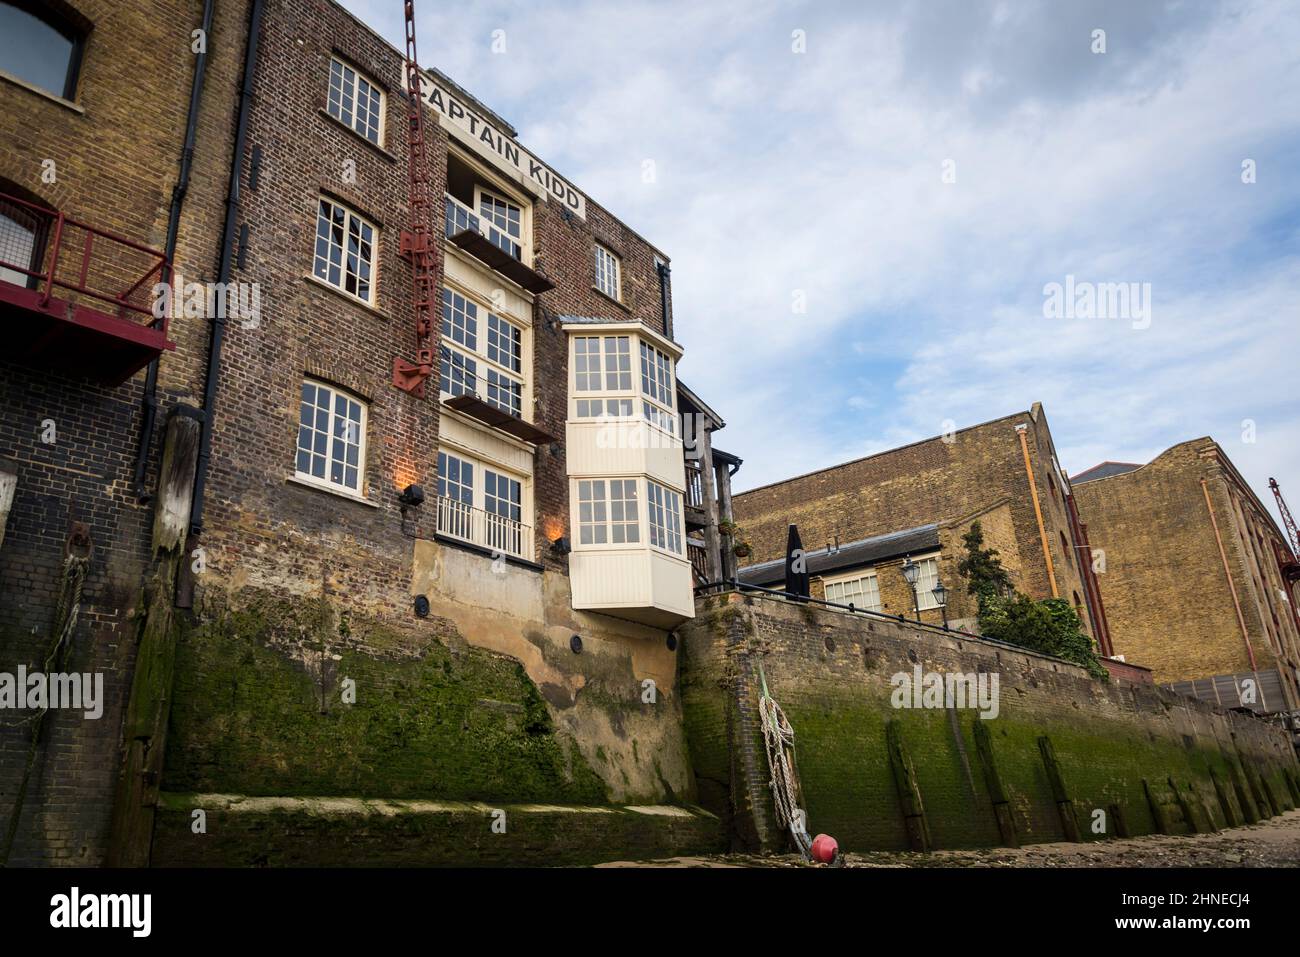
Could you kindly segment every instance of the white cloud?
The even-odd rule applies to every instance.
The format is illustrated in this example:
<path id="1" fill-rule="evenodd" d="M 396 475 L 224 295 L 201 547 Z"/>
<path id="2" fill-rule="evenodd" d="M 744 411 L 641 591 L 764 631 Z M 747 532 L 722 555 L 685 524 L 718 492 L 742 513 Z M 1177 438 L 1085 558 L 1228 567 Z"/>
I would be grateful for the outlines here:
<path id="1" fill-rule="evenodd" d="M 701 4 L 683 2 L 545 5 L 520 9 L 501 3 L 424 5 L 420 10 L 423 54 L 516 124 L 524 142 L 672 256 L 677 333 L 688 349 L 684 378 L 729 420 L 719 443 L 747 460 L 737 479 L 747 487 L 938 433 L 945 418 L 970 425 L 1044 401 L 1068 471 L 1079 471 L 1106 457 L 1144 460 L 1185 438 L 1214 434 L 1266 500 L 1269 473 L 1300 487 L 1300 403 L 1293 369 L 1299 185 L 1292 172 L 1300 138 L 1299 70 L 1300 23 L 1284 2 L 1203 4 L 1057 3 Z M 1104 321 L 1048 322 L 1041 315 L 1043 285 L 1070 275 L 1093 281 L 1151 282 L 1155 306 L 1150 330 Z M 351 0 L 345 5 L 400 38 L 389 4 Z M 1259 163 L 1259 183 L 1241 184 L 1240 163 L 1249 156 Z M 491 31 L 505 29 L 510 53 L 490 55 Z M 1107 29 L 1107 54 L 1088 50 L 1092 28 Z M 1258 442 L 1239 442 L 1243 418 L 1258 420 Z M 791 53 L 791 30 L 807 33 L 807 54 Z M 807 313 L 791 312 L 793 290 L 806 293 Z M 656 162 L 657 182 L 641 182 L 644 159 Z M 955 161 L 956 183 L 941 181 L 942 163 Z"/>

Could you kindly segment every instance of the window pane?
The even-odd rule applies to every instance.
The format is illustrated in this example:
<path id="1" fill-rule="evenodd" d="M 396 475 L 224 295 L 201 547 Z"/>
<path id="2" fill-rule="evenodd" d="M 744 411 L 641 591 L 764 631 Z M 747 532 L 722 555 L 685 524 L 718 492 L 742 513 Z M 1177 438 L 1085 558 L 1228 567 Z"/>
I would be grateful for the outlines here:
<path id="1" fill-rule="evenodd" d="M 0 68 L 23 80 L 60 97 L 70 96 L 69 71 L 74 50 L 74 40 L 59 29 L 36 16 L 7 3 L 0 3 Z"/>

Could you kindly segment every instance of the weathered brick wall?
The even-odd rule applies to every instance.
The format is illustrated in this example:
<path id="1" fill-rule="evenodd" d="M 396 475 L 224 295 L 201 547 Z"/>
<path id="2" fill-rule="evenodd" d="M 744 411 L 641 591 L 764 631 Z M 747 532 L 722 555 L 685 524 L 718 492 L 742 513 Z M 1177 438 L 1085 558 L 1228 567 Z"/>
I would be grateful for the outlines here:
<path id="1" fill-rule="evenodd" d="M 247 148 L 261 150 L 261 173 L 254 189 L 245 163 L 241 218 L 250 226 L 244 264 L 232 278 L 258 284 L 263 296 L 260 324 L 227 324 L 203 540 L 208 565 L 198 581 L 200 620 L 216 630 L 273 594 L 301 602 L 324 602 L 339 619 L 360 615 L 406 634 L 425 660 L 444 645 L 482 649 L 515 659 L 547 708 L 564 745 L 577 744 L 567 776 L 529 798 L 565 800 L 583 762 L 598 776 L 602 800 L 688 800 L 693 791 L 674 686 L 676 660 L 664 632 L 571 610 L 566 559 L 550 549 L 550 540 L 568 533 L 568 487 L 563 440 L 534 453 L 534 512 L 523 519 L 535 529 L 535 568 L 433 541 L 439 422 L 437 372 L 420 400 L 390 385 L 393 356 L 413 353 L 414 329 L 409 266 L 399 255 L 399 234 L 407 225 L 407 144 L 402 54 L 341 8 L 324 0 L 272 0 L 267 4 Z M 557 286 L 539 297 L 533 312 L 533 422 L 553 435 L 563 436 L 567 410 L 567 343 L 556 317 L 574 315 L 662 326 L 655 249 L 590 200 L 585 222 L 540 199 L 533 207 L 534 266 Z M 306 373 L 340 384 L 369 402 L 365 504 L 287 481 L 293 473 L 301 382 Z M 304 278 L 312 269 L 317 196 L 331 194 L 377 224 L 377 302 L 372 309 Z M 385 94 L 386 136 L 380 149 L 325 114 L 331 55 L 341 55 L 379 83 Z M 317 637 L 327 654 L 350 655 L 367 696 L 388 702 L 398 722 L 425 723 L 422 702 L 402 693 L 402 668 L 358 633 L 334 633 Z M 314 781 L 334 794 L 348 793 L 344 780 L 296 773 L 252 782 L 229 761 L 212 768 L 205 787 L 303 795 Z M 228 635 L 230 654 L 245 667 L 264 658 L 291 672 L 310 671 L 312 652 L 263 638 L 264 622 Z M 196 729 L 221 710 L 204 675 L 208 656 L 182 657 L 176 706 Z M 359 722 L 353 744 L 381 769 L 375 778 L 401 790 L 408 785 L 378 726 Z M 621 255 L 625 305 L 594 291 L 594 243 L 597 239 Z M 332 750 L 332 719 L 303 715 L 290 767 Z M 448 134 L 432 110 L 425 113 L 432 191 L 440 200 L 447 178 Z M 249 728 L 301 703 L 269 699 L 249 704 Z M 403 515 L 396 495 L 412 481 L 427 489 L 427 505 Z M 445 763 L 477 788 L 457 795 L 487 795 L 471 757 Z M 420 780 L 426 797 L 444 796 L 445 777 L 428 773 Z M 164 788 L 191 788 L 187 770 L 164 773 Z M 429 618 L 417 619 L 411 602 L 417 593 L 431 601 Z M 643 681 L 656 682 L 656 704 L 643 705 Z M 239 747 L 256 747 L 247 727 L 234 735 Z M 430 749 L 453 748 L 435 734 L 425 741 Z M 463 736 L 460 724 L 447 724 L 437 734 Z M 580 656 L 568 648 L 573 634 L 585 642 Z M 433 218 L 441 236 L 441 202 Z"/>
<path id="2" fill-rule="evenodd" d="M 1105 551 L 1105 569 L 1098 578 L 1117 653 L 1154 671 L 1156 681 L 1167 682 L 1251 671 L 1251 662 L 1233 594 L 1234 587 L 1257 669 L 1279 668 L 1295 703 L 1294 670 L 1298 663 L 1295 621 L 1277 593 L 1283 586 L 1270 545 L 1278 535 L 1212 456 L 1216 444 L 1208 437 L 1178 444 L 1137 470 L 1077 485 L 1074 491 L 1094 549 Z M 1230 585 L 1214 530 L 1216 521 L 1233 577 Z M 1206 487 L 1215 511 L 1213 521 L 1206 500 Z"/>
<path id="3" fill-rule="evenodd" d="M 1113 822 L 1104 835 L 1092 834 L 1093 811 L 1119 804 L 1132 834 L 1151 833 L 1158 826 L 1143 789 L 1145 779 L 1175 831 L 1189 828 L 1169 782 L 1171 778 L 1201 826 L 1244 820 L 1237 781 L 1252 803 L 1256 790 L 1285 810 L 1296 803 L 1297 763 L 1284 730 L 1257 718 L 1217 710 L 1202 702 L 1128 682 L 1097 682 L 1075 665 L 1001 645 L 768 598 L 730 594 L 713 598 L 683 633 L 682 690 L 690 747 L 703 805 L 725 821 L 734 846 L 780 846 L 784 840 L 772 825 L 768 773 L 756 717 L 760 664 L 770 691 L 793 725 L 798 766 L 811 833 L 831 833 L 845 849 L 904 849 L 908 844 L 886 742 L 886 722 L 897 720 L 910 753 L 935 847 L 994 846 L 1000 839 L 974 726 L 982 722 L 990 733 L 993 756 L 1021 843 L 1062 840 L 1063 826 L 1037 742 L 1042 735 L 1051 740 L 1083 837 L 1114 836 Z M 990 720 L 969 709 L 901 709 L 893 707 L 891 677 L 920 666 L 924 672 L 998 674 L 1000 712 Z M 1226 794 L 1227 811 L 1219 801 L 1215 779 Z"/>
<path id="4" fill-rule="evenodd" d="M 10 863 L 91 864 L 102 860 L 117 768 L 122 706 L 127 697 L 135 650 L 134 608 L 147 564 L 151 507 L 138 503 L 131 487 L 140 427 L 143 372 L 116 389 L 93 384 L 83 368 L 37 365 L 8 356 L 0 374 L 0 456 L 18 465 L 18 488 L 0 556 L 0 671 L 41 667 L 48 651 L 68 532 L 73 521 L 88 525 L 93 547 L 68 668 L 104 674 L 106 703 L 98 721 L 51 710 L 46 718 Z M 70 5 L 90 22 L 74 109 L 0 80 L 0 176 L 26 195 L 71 217 L 161 250 L 165 244 L 170 196 L 177 174 L 195 62 L 190 33 L 202 24 L 202 0 L 159 0 L 149 3 L 74 0 Z M 236 2 L 220 4 L 208 46 L 207 95 L 200 118 L 192 181 L 186 201 L 176 261 L 189 274 L 213 268 L 224 192 L 234 80 L 241 62 L 247 11 Z M 206 342 L 206 323 L 181 316 L 170 327 L 177 349 L 162 360 L 162 409 L 178 397 L 197 394 Z M 7 828 L 29 752 L 30 712 L 0 712 L 0 832 Z M 83 235 L 78 231 L 69 262 L 79 265 Z M 45 420 L 54 422 L 55 442 L 41 441 Z M 53 183 L 42 180 L 45 160 L 53 160 Z M 159 449 L 155 444 L 149 476 L 150 487 Z"/>
<path id="5" fill-rule="evenodd" d="M 737 523 L 755 547 L 751 564 L 783 556 L 788 524 L 797 523 L 806 548 L 817 548 L 837 537 L 843 543 L 932 523 L 959 523 L 1005 501 L 1015 538 L 1008 538 L 999 515 L 995 529 L 1002 558 L 1017 587 L 1036 599 L 1052 596 L 1047 569 L 1016 425 L 1024 425 L 1059 596 L 1082 607 L 1084 591 L 1061 486 L 1051 464 L 1055 452 L 1042 406 L 1036 405 L 1029 411 L 899 448 L 736 495 L 732 503 Z M 949 589 L 965 592 L 956 572 L 952 547 L 961 548 L 959 535 L 942 544 L 941 576 Z M 1086 628 L 1091 631 L 1085 610 L 1080 612 Z"/>

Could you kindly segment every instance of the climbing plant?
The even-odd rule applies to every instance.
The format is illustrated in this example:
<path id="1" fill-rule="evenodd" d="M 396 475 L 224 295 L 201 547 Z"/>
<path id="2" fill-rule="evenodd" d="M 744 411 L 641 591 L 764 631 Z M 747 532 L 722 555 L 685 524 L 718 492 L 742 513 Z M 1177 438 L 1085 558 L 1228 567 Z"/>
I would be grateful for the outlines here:
<path id="1" fill-rule="evenodd" d="M 1066 600 L 1058 598 L 1035 600 L 1015 589 L 996 549 L 986 548 L 980 522 L 975 522 L 962 540 L 967 552 L 958 565 L 958 572 L 966 579 L 968 591 L 977 598 L 980 632 L 984 636 L 1079 664 L 1099 680 L 1108 680 L 1109 674 L 1099 660 L 1075 610 Z"/>

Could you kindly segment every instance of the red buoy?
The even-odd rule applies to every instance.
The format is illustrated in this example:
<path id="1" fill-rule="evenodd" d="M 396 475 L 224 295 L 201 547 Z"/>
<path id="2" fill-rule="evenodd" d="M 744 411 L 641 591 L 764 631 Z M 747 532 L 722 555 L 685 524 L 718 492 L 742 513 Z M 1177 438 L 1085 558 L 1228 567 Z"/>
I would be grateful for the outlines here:
<path id="1" fill-rule="evenodd" d="M 825 834 L 818 834 L 812 842 L 811 851 L 812 858 L 817 862 L 828 864 L 834 860 L 838 851 L 838 845 L 834 838 Z"/>

